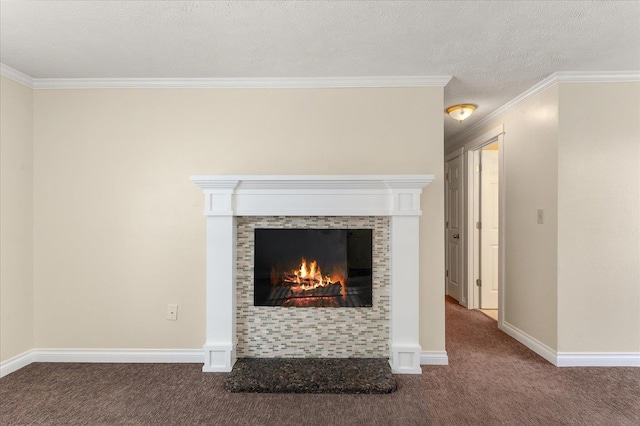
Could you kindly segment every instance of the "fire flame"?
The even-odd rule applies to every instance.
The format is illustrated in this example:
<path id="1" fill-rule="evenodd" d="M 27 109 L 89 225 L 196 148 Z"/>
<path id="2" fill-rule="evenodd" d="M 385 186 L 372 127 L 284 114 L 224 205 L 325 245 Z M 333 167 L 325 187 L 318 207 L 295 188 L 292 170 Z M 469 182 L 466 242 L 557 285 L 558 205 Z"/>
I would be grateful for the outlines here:
<path id="1" fill-rule="evenodd" d="M 315 260 L 308 262 L 306 259 L 302 258 L 299 268 L 290 272 L 284 272 L 283 282 L 289 285 L 294 292 L 298 293 L 304 291 L 315 289 L 331 285 L 340 284 L 342 288 L 341 295 L 344 296 L 345 277 L 343 272 L 338 270 L 334 270 L 332 275 L 323 275 L 320 267 Z"/>
<path id="2" fill-rule="evenodd" d="M 300 290 L 307 290 L 324 286 L 331 283 L 331 276 L 323 276 L 320 268 L 316 261 L 312 261 L 309 263 L 303 258 L 300 266 L 298 270 L 292 271 L 294 273 L 285 273 L 284 281 L 293 284 L 297 284 Z"/>

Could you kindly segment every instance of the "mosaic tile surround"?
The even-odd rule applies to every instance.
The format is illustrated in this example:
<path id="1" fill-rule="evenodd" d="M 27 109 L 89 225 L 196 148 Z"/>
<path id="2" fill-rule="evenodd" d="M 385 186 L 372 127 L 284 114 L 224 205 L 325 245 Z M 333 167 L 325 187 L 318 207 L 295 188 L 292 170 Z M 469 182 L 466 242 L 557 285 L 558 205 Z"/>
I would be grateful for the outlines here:
<path id="1" fill-rule="evenodd" d="M 295 217 L 271 216 L 267 217 L 237 217 L 237 357 L 319 357 L 323 358 L 370 357 L 388 357 L 390 289 L 389 258 L 389 217 Z M 298 228 L 373 229 L 373 308 L 302 308 L 253 306 L 254 228 Z"/>

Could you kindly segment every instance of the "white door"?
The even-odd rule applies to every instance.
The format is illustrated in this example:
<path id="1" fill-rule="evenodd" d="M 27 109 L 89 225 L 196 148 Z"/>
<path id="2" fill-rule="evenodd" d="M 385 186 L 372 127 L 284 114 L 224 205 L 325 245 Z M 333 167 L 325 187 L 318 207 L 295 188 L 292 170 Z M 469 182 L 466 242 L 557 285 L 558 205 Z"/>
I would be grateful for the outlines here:
<path id="1" fill-rule="evenodd" d="M 445 167 L 446 179 L 445 183 L 446 189 L 446 231 L 446 293 L 460 302 L 463 295 L 462 290 L 463 263 L 462 250 L 462 234 L 463 216 L 462 208 L 463 184 L 462 177 L 463 167 L 463 156 L 459 155 L 445 163 Z"/>
<path id="2" fill-rule="evenodd" d="M 481 226 L 480 231 L 481 248 L 480 257 L 480 277 L 481 281 L 480 298 L 480 309 L 498 309 L 499 242 L 499 151 L 495 149 L 482 149 L 481 154 L 481 166 L 480 170 L 481 182 L 480 207 Z"/>

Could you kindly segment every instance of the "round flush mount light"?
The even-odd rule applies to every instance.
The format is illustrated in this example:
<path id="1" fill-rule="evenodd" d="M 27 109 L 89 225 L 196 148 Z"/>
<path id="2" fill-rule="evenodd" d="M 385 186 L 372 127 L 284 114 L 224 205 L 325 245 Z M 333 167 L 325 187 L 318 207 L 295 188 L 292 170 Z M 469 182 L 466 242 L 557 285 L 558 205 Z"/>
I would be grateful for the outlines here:
<path id="1" fill-rule="evenodd" d="M 460 122 L 469 117 L 473 112 L 476 108 L 476 106 L 471 104 L 461 104 L 455 105 L 450 107 L 446 109 L 446 113 L 452 118 Z"/>

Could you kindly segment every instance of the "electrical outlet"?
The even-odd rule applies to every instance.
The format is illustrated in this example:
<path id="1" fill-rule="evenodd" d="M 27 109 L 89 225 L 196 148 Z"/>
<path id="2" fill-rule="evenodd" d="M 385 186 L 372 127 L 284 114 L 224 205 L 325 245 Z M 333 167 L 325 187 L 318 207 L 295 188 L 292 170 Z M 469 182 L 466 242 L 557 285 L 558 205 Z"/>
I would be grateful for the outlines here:
<path id="1" fill-rule="evenodd" d="M 544 224 L 544 209 L 538 209 L 537 212 L 537 223 L 540 224 Z"/>
<path id="2" fill-rule="evenodd" d="M 177 320 L 178 305 L 176 304 L 168 304 L 167 311 L 167 315 L 166 319 L 169 320 Z"/>

